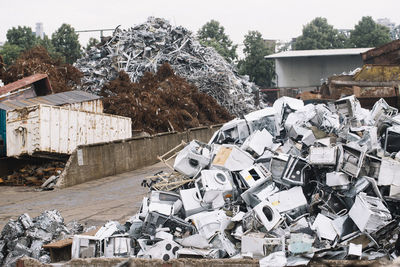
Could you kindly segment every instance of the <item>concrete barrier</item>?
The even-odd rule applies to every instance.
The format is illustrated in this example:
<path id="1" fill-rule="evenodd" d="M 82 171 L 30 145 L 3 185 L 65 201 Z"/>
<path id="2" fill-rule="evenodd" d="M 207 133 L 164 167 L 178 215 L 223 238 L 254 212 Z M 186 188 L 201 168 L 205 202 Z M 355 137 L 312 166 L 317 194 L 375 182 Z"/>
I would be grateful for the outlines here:
<path id="1" fill-rule="evenodd" d="M 178 145 L 183 141 L 188 142 L 195 139 L 207 143 L 212 136 L 222 125 L 214 125 L 214 126 L 194 128 L 183 132 L 174 132 L 157 134 L 152 136 L 143 136 L 106 143 L 102 143 L 80 146 L 72 153 L 58 182 L 57 187 L 63 188 L 93 180 L 130 171 L 144 167 L 158 162 L 157 157 L 165 153 Z"/>

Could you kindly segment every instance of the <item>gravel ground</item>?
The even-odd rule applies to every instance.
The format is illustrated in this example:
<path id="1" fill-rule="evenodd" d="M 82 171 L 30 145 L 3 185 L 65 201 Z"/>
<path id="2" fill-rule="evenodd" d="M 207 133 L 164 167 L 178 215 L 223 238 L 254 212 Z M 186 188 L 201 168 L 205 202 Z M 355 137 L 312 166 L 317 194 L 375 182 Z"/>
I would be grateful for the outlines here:
<path id="1" fill-rule="evenodd" d="M 63 217 L 66 223 L 76 220 L 89 226 L 93 225 L 97 226 L 102 225 L 109 220 L 116 220 L 123 223 L 139 209 L 144 195 L 148 192 L 148 188 L 141 187 L 141 183 L 144 178 L 150 176 L 159 171 L 163 170 L 167 171 L 169 170 L 162 162 L 157 164 L 137 170 L 88 182 L 63 189 L 57 189 L 53 191 L 44 191 L 38 192 L 32 187 L 8 186 L 0 186 L 0 231 L 9 219 L 16 219 L 20 214 L 27 213 L 32 217 L 39 216 L 44 210 L 53 209 L 58 209 Z"/>

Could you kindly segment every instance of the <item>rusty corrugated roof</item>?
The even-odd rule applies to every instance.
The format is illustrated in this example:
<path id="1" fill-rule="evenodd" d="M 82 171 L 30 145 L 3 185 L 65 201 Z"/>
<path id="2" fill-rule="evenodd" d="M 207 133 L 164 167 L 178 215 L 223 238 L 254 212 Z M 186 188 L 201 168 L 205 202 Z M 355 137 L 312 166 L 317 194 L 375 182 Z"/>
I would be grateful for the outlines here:
<path id="1" fill-rule="evenodd" d="M 0 87 L 0 96 L 5 94 L 19 90 L 24 88 L 32 84 L 35 85 L 35 86 L 35 90 L 39 90 L 44 91 L 39 94 L 37 92 L 37 95 L 42 95 L 51 94 L 52 92 L 52 88 L 48 78 L 48 74 L 35 74 L 30 76 L 8 84 L 2 87 Z M 36 88 L 40 83 L 43 83 L 41 87 L 42 88 Z"/>

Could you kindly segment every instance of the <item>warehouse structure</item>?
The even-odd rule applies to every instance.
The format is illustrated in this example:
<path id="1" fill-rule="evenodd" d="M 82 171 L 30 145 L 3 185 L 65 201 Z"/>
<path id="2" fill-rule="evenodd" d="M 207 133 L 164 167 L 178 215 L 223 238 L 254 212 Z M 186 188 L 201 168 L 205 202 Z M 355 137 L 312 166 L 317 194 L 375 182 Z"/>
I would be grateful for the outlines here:
<path id="1" fill-rule="evenodd" d="M 267 59 L 275 59 L 276 85 L 279 88 L 298 88 L 304 90 L 310 90 L 320 86 L 325 79 L 335 74 L 340 74 L 344 72 L 350 72 L 359 67 L 362 67 L 363 63 L 361 54 L 371 49 L 372 48 L 353 48 L 349 49 L 334 49 L 312 50 L 308 50 L 286 51 L 266 56 L 264 57 Z"/>

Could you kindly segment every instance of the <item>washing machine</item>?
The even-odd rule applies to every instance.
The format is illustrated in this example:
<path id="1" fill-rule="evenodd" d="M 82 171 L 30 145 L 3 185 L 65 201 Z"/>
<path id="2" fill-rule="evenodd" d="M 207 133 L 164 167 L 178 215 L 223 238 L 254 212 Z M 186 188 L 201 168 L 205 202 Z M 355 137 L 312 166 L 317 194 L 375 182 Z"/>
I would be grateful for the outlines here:
<path id="1" fill-rule="evenodd" d="M 233 191 L 233 187 L 231 182 L 231 178 L 229 173 L 219 170 L 204 170 L 200 172 L 200 177 L 196 179 L 196 184 L 195 182 L 196 187 L 199 191 L 202 198 L 204 202 L 209 203 L 221 195 L 225 198 L 225 197 L 232 196 Z"/>

